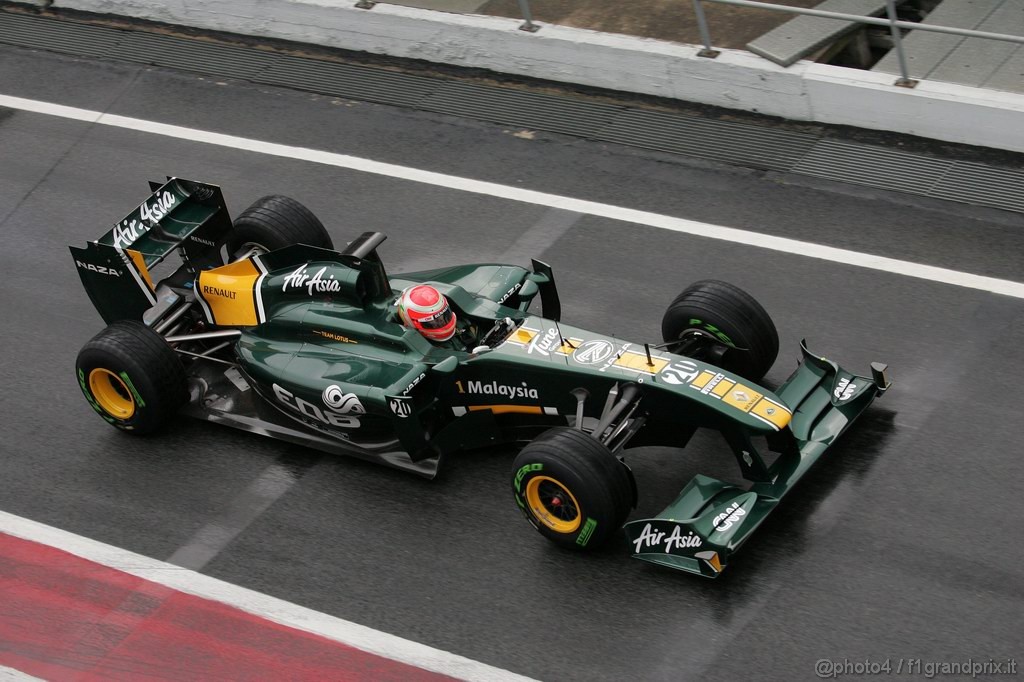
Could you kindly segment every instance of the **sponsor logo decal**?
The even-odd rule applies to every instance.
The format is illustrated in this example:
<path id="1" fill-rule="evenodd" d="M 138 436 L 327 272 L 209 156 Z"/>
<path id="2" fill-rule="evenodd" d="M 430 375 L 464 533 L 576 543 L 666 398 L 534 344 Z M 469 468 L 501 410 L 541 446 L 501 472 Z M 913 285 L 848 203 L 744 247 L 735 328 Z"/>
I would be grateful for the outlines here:
<path id="1" fill-rule="evenodd" d="M 214 295 L 230 299 L 235 299 L 237 292 L 221 288 L 219 288 L 207 285 L 203 285 L 203 293 Z"/>
<path id="2" fill-rule="evenodd" d="M 582 364 L 600 364 L 606 361 L 615 351 L 615 347 L 611 342 L 604 340 L 595 340 L 585 342 L 572 353 L 573 360 Z"/>
<path id="3" fill-rule="evenodd" d="M 211 247 L 215 247 L 216 243 L 212 240 L 207 239 L 199 237 L 194 235 L 190 235 L 189 240 Z"/>
<path id="4" fill-rule="evenodd" d="M 703 540 L 692 531 L 688 531 L 684 536 L 682 526 L 676 525 L 670 534 L 657 530 L 653 530 L 651 524 L 647 523 L 638 537 L 633 541 L 635 554 L 644 551 L 658 551 L 669 554 L 678 549 L 697 548 L 701 546 Z"/>
<path id="5" fill-rule="evenodd" d="M 365 410 L 358 398 L 353 394 L 344 394 L 338 386 L 332 385 L 324 391 L 324 402 L 330 407 L 343 407 L 345 411 L 330 409 L 324 409 L 297 396 L 275 383 L 272 387 L 276 398 L 282 403 L 307 418 L 326 425 L 341 428 L 359 428 L 361 424 L 359 418 L 351 414 L 364 414 Z"/>
<path id="6" fill-rule="evenodd" d="M 322 398 L 324 403 L 329 407 L 337 410 L 343 414 L 353 413 L 358 414 L 365 414 L 366 411 L 358 397 L 353 393 L 346 394 L 338 385 L 330 385 L 323 391 Z"/>
<path id="7" fill-rule="evenodd" d="M 526 475 L 532 471 L 539 471 L 543 470 L 543 464 L 539 463 L 535 463 L 533 464 L 528 464 L 521 467 L 517 472 L 514 478 L 514 485 L 516 492 L 521 492 L 521 482 Z"/>
<path id="8" fill-rule="evenodd" d="M 460 394 L 490 395 L 501 396 L 509 398 L 518 398 L 539 399 L 539 395 L 537 390 L 529 387 L 525 381 L 519 386 L 508 384 L 500 384 L 495 381 L 488 383 L 477 381 L 468 381 L 464 387 L 462 380 L 457 380 L 455 384 Z"/>
<path id="9" fill-rule="evenodd" d="M 402 391 L 402 396 L 408 395 L 413 388 L 424 379 L 426 375 L 425 373 L 421 373 L 421 374 L 411 381 L 407 387 Z"/>
<path id="10" fill-rule="evenodd" d="M 504 342 L 514 345 L 527 348 L 527 353 L 535 353 L 549 357 L 551 353 L 570 355 L 583 343 L 583 339 L 572 337 L 568 339 L 562 339 L 562 343 L 555 344 L 559 339 L 558 329 L 554 328 L 548 329 L 542 334 L 539 330 L 524 326 L 520 326 Z"/>
<path id="11" fill-rule="evenodd" d="M 527 352 L 531 354 L 534 353 L 545 356 L 549 356 L 552 349 L 558 339 L 558 331 L 554 328 L 548 328 L 542 336 L 538 334 L 533 337 L 527 348 Z"/>
<path id="12" fill-rule="evenodd" d="M 601 367 L 599 371 L 603 372 L 608 370 L 611 366 L 617 362 L 628 349 L 632 344 L 628 342 L 623 345 L 615 356 L 611 358 Z"/>
<path id="13" fill-rule="evenodd" d="M 411 398 L 406 396 L 393 396 L 388 399 L 389 408 L 393 414 L 400 418 L 408 418 L 412 413 L 412 409 Z"/>
<path id="14" fill-rule="evenodd" d="M 592 518 L 588 517 L 585 522 L 576 540 L 576 544 L 582 547 L 586 546 L 590 539 L 594 530 L 598 523 Z"/>
<path id="15" fill-rule="evenodd" d="M 111 276 L 120 277 L 121 275 L 120 271 L 110 267 L 88 263 L 76 260 L 77 267 L 102 274 Z"/>
<path id="16" fill-rule="evenodd" d="M 713 520 L 713 526 L 717 532 L 723 532 L 729 529 L 745 515 L 746 511 L 740 507 L 738 502 L 735 502 L 730 505 L 721 513 L 715 516 Z"/>
<path id="17" fill-rule="evenodd" d="M 312 277 L 306 272 L 308 263 L 300 266 L 285 278 L 282 285 L 282 291 L 286 292 L 290 289 L 300 289 L 305 287 L 308 295 L 312 296 L 314 292 L 319 293 L 336 293 L 341 291 L 341 283 L 332 275 L 325 279 L 326 267 L 322 267 Z"/>
<path id="18" fill-rule="evenodd" d="M 734 345 L 729 336 L 712 324 L 695 318 L 691 318 L 688 323 L 703 329 L 712 334 L 724 343 L 730 346 Z"/>
<path id="19" fill-rule="evenodd" d="M 717 372 L 712 378 L 704 387 L 700 389 L 700 393 L 707 395 L 725 378 L 723 374 Z"/>
<path id="20" fill-rule="evenodd" d="M 674 385 L 681 385 L 689 383 L 698 375 L 698 369 L 694 363 L 687 361 L 677 361 L 667 366 L 660 375 L 666 383 Z"/>
<path id="21" fill-rule="evenodd" d="M 741 384 L 734 385 L 734 389 L 722 398 L 724 402 L 745 412 L 749 412 L 753 407 L 763 396 L 763 394 L 748 387 Z"/>
<path id="22" fill-rule="evenodd" d="M 95 400 L 87 386 L 84 370 L 80 369 L 78 373 L 80 387 L 90 406 L 103 418 L 110 423 L 114 424 L 115 420 L 106 413 Z"/>
<path id="23" fill-rule="evenodd" d="M 843 378 L 838 383 L 834 391 L 834 397 L 841 402 L 845 401 L 852 397 L 859 387 L 848 378 Z"/>
<path id="24" fill-rule="evenodd" d="M 357 344 L 358 342 L 343 335 L 332 332 L 320 330 L 313 330 L 313 333 L 328 339 L 342 343 Z"/>
<path id="25" fill-rule="evenodd" d="M 170 212 L 177 202 L 177 198 L 169 191 L 165 191 L 151 201 L 143 203 L 138 209 L 142 222 L 137 218 L 128 217 L 113 228 L 113 247 L 122 248 L 129 246 L 146 233 L 165 216 Z"/>
<path id="26" fill-rule="evenodd" d="M 499 304 L 503 304 L 503 303 L 517 292 L 521 288 L 522 284 L 521 282 L 516 284 L 505 293 L 498 301 Z"/>
<path id="27" fill-rule="evenodd" d="M 123 371 L 118 374 L 129 388 L 135 400 L 139 407 L 144 407 L 147 405 L 126 372 Z"/>

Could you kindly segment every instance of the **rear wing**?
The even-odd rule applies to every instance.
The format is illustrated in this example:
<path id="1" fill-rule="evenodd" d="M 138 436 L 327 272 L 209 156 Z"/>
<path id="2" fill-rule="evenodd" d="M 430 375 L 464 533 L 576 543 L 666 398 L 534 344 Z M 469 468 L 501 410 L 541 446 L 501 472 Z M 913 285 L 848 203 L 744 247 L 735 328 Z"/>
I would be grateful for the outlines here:
<path id="1" fill-rule="evenodd" d="M 156 304 L 156 285 L 151 274 L 151 269 L 176 250 L 183 264 L 174 274 L 185 272 L 180 283 L 191 282 L 201 268 L 225 264 L 225 255 L 220 252 L 232 225 L 219 186 L 171 177 L 165 184 L 150 183 L 151 196 L 97 240 L 88 242 L 85 248 L 71 246 L 70 250 L 85 289 L 98 312 L 107 324 L 122 319 L 141 320 L 144 312 Z"/>

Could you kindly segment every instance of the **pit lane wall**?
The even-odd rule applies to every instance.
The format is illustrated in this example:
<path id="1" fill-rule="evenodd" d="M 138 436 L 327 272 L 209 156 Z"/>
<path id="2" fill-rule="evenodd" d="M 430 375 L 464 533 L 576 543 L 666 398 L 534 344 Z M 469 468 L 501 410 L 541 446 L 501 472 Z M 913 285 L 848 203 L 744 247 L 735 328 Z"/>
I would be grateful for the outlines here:
<path id="1" fill-rule="evenodd" d="M 741 50 L 724 50 L 716 60 L 699 57 L 695 46 L 546 24 L 535 34 L 517 30 L 522 20 L 455 14 L 378 3 L 372 10 L 356 9 L 352 0 L 168 0 L 158 3 L 140 0 L 14 0 L 29 4 L 129 17 L 224 32 L 279 39 L 453 65 L 744 110 L 791 119 L 898 132 L 953 142 L 1024 152 L 1024 95 L 935 82 L 922 82 L 914 89 L 895 87 L 893 76 L 805 62 L 783 68 Z"/>

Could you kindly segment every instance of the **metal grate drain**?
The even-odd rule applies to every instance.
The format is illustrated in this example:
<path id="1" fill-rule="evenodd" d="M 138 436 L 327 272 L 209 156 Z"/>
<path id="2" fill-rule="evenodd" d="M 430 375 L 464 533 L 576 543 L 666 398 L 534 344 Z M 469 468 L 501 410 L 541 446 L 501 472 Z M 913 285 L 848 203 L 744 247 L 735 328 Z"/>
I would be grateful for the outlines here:
<path id="1" fill-rule="evenodd" d="M 630 108 L 623 111 L 611 126 L 594 136 L 599 139 L 654 150 L 691 156 L 767 170 L 790 170 L 813 146 L 817 138 L 811 135 L 729 122 L 724 122 L 683 115 Z"/>
<path id="2" fill-rule="evenodd" d="M 345 98 L 420 109 L 518 127 L 546 131 L 766 170 L 781 171 L 1024 213 L 1024 171 L 932 157 L 877 146 L 823 139 L 819 136 L 736 122 L 723 121 L 497 86 L 466 83 L 449 78 L 414 75 L 377 68 L 267 52 L 252 48 L 133 30 L 117 29 L 80 22 L 0 11 L 0 43 L 70 54 L 134 62 L 309 91 Z"/>
<path id="3" fill-rule="evenodd" d="M 929 195 L 936 181 L 952 166 L 953 162 L 914 154 L 832 140 L 819 140 L 807 155 L 794 166 L 794 172 L 845 182 L 883 188 L 889 188 L 908 193 Z M 869 177 L 863 173 L 865 167 L 871 168 L 873 172 Z"/>

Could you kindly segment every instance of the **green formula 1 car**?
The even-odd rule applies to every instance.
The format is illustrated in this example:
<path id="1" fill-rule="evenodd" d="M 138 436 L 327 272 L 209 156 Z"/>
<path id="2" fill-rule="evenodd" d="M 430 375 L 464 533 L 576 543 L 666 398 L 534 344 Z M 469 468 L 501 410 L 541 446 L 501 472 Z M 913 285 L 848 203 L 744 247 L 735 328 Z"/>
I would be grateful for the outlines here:
<path id="1" fill-rule="evenodd" d="M 775 327 L 761 306 L 739 288 L 712 279 L 691 285 L 671 303 L 663 319 L 663 341 L 653 345 L 630 342 L 563 324 L 551 267 L 535 260 L 531 270 L 514 265 L 474 264 L 389 276 L 376 252 L 385 235 L 368 231 L 337 252 L 317 217 L 298 202 L 282 196 L 264 197 L 231 221 L 218 186 L 175 178 L 151 186 L 152 195 L 100 239 L 71 250 L 85 289 L 107 325 L 77 356 L 77 378 L 87 401 L 104 420 L 129 433 L 151 433 L 181 413 L 323 450 L 352 455 L 433 478 L 445 453 L 517 442 L 526 443 L 515 459 L 511 480 L 515 503 L 542 535 L 565 547 L 590 550 L 618 533 L 638 498 L 634 479 L 622 456 L 627 446 L 656 445 L 683 447 L 699 427 L 721 431 L 749 485 L 740 487 L 698 474 L 659 516 L 625 524 L 629 547 L 636 558 L 710 577 L 718 576 L 735 552 L 808 469 L 888 385 L 884 365 L 872 364 L 871 377 L 854 375 L 803 348 L 803 362 L 776 392 L 756 384 L 774 362 L 779 345 Z M 428 282 L 446 296 L 462 326 L 455 342 L 435 345 L 397 320 L 394 303 L 401 290 Z M 162 261 L 173 254 L 182 262 L 175 269 Z M 779 454 L 768 466 L 765 447 Z M 542 314 L 529 312 L 537 300 Z"/>

